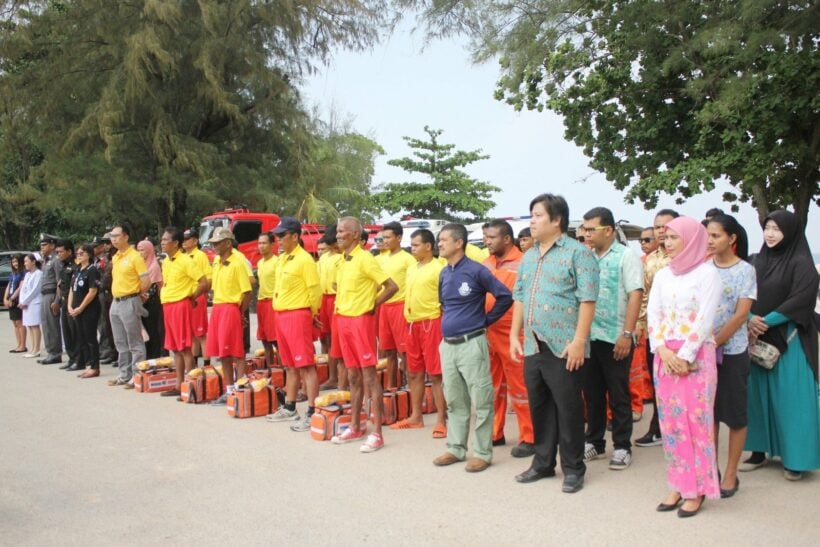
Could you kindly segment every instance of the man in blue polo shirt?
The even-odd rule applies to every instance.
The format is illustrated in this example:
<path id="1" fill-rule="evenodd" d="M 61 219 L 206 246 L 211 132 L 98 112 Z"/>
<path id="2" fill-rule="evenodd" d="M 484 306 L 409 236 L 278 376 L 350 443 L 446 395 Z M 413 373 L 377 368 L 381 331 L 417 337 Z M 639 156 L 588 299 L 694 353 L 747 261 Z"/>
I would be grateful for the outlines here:
<path id="1" fill-rule="evenodd" d="M 447 260 L 447 265 L 440 273 L 439 296 L 442 307 L 442 319 L 441 326 L 443 338 L 440 347 L 444 390 L 446 394 L 448 415 L 447 452 L 433 460 L 436 466 L 450 465 L 466 458 L 471 409 L 471 405 L 475 405 L 476 417 L 473 454 L 464 468 L 469 472 L 481 472 L 490 465 L 492 458 L 492 438 L 494 393 L 490 371 L 489 356 L 486 328 L 502 317 L 512 304 L 512 295 L 505 285 L 497 280 L 487 268 L 465 256 L 465 247 L 468 237 L 467 229 L 461 224 L 448 224 L 440 231 L 438 245 L 440 256 Z M 485 313 L 485 300 L 488 292 L 497 299 L 489 312 Z"/>
<path id="2" fill-rule="evenodd" d="M 638 254 L 616 240 L 614 216 L 608 208 L 596 207 L 585 214 L 581 229 L 597 258 L 600 270 L 600 284 L 591 331 L 590 359 L 584 365 L 583 386 L 588 415 L 584 458 L 587 462 L 605 454 L 605 437 L 607 417 L 607 399 L 612 410 L 612 438 L 614 449 L 609 465 L 610 469 L 623 470 L 631 464 L 632 417 L 629 378 L 634 342 L 634 332 L 640 309 L 643 289 L 643 268 Z"/>
<path id="3" fill-rule="evenodd" d="M 580 369 L 589 355 L 589 335 L 599 288 L 599 267 L 591 251 L 567 234 L 569 209 L 564 197 L 542 193 L 530 203 L 532 236 L 536 244 L 523 256 L 513 293 L 515 299 L 510 337 L 511 358 L 518 361 L 525 355 L 525 374 L 535 441 L 535 454 L 530 468 L 515 477 L 518 482 L 527 483 L 555 475 L 556 457 L 559 450 L 564 474 L 563 493 L 575 493 L 583 487 L 586 467 L 583 460 L 584 444 L 584 422 Z M 525 346 L 521 348 L 520 335 L 523 327 Z"/>

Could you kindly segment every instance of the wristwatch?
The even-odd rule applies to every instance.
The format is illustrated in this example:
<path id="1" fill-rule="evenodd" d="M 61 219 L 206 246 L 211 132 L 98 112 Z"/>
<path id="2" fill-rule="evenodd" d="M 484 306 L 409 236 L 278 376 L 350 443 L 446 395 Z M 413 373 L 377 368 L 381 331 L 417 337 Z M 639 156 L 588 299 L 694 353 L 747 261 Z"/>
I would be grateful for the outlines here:
<path id="1" fill-rule="evenodd" d="M 633 346 L 637 345 L 637 342 L 635 338 L 634 332 L 626 330 L 624 330 L 621 335 L 623 337 L 629 338 Z"/>

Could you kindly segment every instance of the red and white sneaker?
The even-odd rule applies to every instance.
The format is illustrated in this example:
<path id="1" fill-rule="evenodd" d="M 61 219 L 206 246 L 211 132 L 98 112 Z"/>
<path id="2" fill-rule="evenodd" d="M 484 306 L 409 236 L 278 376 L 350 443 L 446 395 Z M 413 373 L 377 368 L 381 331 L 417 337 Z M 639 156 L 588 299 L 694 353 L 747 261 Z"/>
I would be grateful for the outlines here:
<path id="1" fill-rule="evenodd" d="M 365 453 L 369 453 L 374 452 L 380 449 L 384 446 L 384 443 L 382 435 L 374 432 L 368 436 L 366 441 L 362 444 L 360 448 L 360 452 Z"/>
<path id="2" fill-rule="evenodd" d="M 331 440 L 332 444 L 344 444 L 363 438 L 367 430 L 360 430 L 358 431 L 351 427 L 347 427 L 341 434 L 333 436 Z"/>

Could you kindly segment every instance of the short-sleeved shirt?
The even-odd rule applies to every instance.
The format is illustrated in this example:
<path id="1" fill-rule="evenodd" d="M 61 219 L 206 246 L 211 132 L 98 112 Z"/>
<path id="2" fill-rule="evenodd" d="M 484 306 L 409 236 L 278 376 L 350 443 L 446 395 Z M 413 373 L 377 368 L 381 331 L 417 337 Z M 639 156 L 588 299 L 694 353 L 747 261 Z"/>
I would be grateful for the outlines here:
<path id="1" fill-rule="evenodd" d="M 337 278 L 337 295 L 335 303 L 335 310 L 337 314 L 350 317 L 361 316 L 374 310 L 376 297 L 379 287 L 389 278 L 380 267 L 375 257 L 358 245 L 348 254 L 344 255 L 338 269 Z"/>
<path id="2" fill-rule="evenodd" d="M 344 256 L 340 253 L 330 252 L 326 252 L 320 256 L 317 264 L 322 294 L 327 295 L 336 295 L 336 290 L 335 285 L 339 266 Z"/>
<path id="3" fill-rule="evenodd" d="M 582 244 L 563 233 L 543 256 L 537 244 L 524 254 L 513 293 L 514 299 L 524 304 L 524 324 L 525 354 L 530 355 L 537 353 L 537 340 L 544 342 L 555 355 L 560 355 L 568 343 L 573 340 L 578 320 L 580 302 L 596 302 L 599 290 L 599 265 L 592 252 Z M 589 356 L 589 343 L 585 351 Z"/>
<path id="4" fill-rule="evenodd" d="M 54 252 L 53 254 L 44 258 L 44 262 L 42 268 L 42 272 L 41 293 L 52 292 L 56 290 L 60 271 L 63 265 L 62 262 Z"/>
<path id="5" fill-rule="evenodd" d="M 713 332 L 716 335 L 735 313 L 738 301 L 742 299 L 756 300 L 757 296 L 756 273 L 754 267 L 742 260 L 735 265 L 728 267 L 715 266 L 722 282 L 721 295 L 716 314 Z M 748 333 L 747 322 L 744 322 L 723 346 L 724 354 L 735 355 L 745 352 L 748 346 Z"/>
<path id="6" fill-rule="evenodd" d="M 96 266 L 90 265 L 84 269 L 80 269 L 78 265 L 69 286 L 73 292 L 71 306 L 75 308 L 79 307 L 91 289 L 100 289 L 100 274 Z M 88 307 L 100 306 L 99 298 L 93 298 Z M 68 297 L 68 291 L 66 288 L 66 300 Z"/>
<path id="7" fill-rule="evenodd" d="M 207 255 L 202 251 L 196 247 L 190 251 L 186 254 L 190 255 L 196 262 L 208 281 L 211 281 L 212 277 L 212 267 Z"/>
<path id="8" fill-rule="evenodd" d="M 502 283 L 482 264 L 463 256 L 457 263 L 445 266 L 440 273 L 439 292 L 443 316 L 441 326 L 443 337 L 453 337 L 464 335 L 489 326 L 498 321 L 512 305 L 511 291 Z M 485 310 L 486 297 L 489 292 L 497 299 L 489 312 Z"/>
<path id="9" fill-rule="evenodd" d="M 401 248 L 398 252 L 394 253 L 389 252 L 380 254 L 376 257 L 385 274 L 393 280 L 398 287 L 398 291 L 388 300 L 384 303 L 390 304 L 404 301 L 406 297 L 405 292 L 406 279 L 408 269 L 416 265 L 416 261 L 411 254 Z"/>
<path id="10" fill-rule="evenodd" d="M 162 262 L 162 270 L 164 283 L 160 291 L 160 299 L 162 304 L 178 302 L 191 297 L 196 291 L 200 279 L 205 276 L 199 265 L 190 255 L 178 251 L 173 257 L 169 256 Z"/>
<path id="11" fill-rule="evenodd" d="M 643 289 L 643 267 L 640 257 L 631 249 L 615 241 L 602 257 L 595 254 L 600 268 L 598 298 L 596 302 L 595 313 L 591 328 L 590 339 L 614 344 L 624 331 L 627 304 L 629 299 L 629 293 Z"/>
<path id="12" fill-rule="evenodd" d="M 276 269 L 273 308 L 278 311 L 283 311 L 310 308 L 313 313 L 317 313 L 321 300 L 321 294 L 319 288 L 319 279 L 316 263 L 310 254 L 305 251 L 302 247 L 297 245 L 291 253 L 283 253 L 279 255 L 278 264 Z"/>
<path id="13" fill-rule="evenodd" d="M 272 299 L 275 291 L 275 277 L 278 260 L 278 256 L 274 255 L 267 259 L 262 256 L 257 263 L 257 276 L 259 284 L 257 298 L 260 300 L 264 300 Z"/>
<path id="14" fill-rule="evenodd" d="M 147 267 L 143 258 L 133 246 L 129 246 L 126 251 L 119 251 L 113 256 L 112 261 L 113 266 L 112 273 L 112 285 L 111 289 L 112 295 L 116 298 L 136 294 L 140 292 L 140 278 L 148 276 Z"/>
<path id="15" fill-rule="evenodd" d="M 214 260 L 213 265 L 212 287 L 214 304 L 241 304 L 244 294 L 252 291 L 245 256 L 234 249 L 231 254 L 225 262 L 217 255 Z"/>
<path id="16" fill-rule="evenodd" d="M 404 316 L 407 321 L 411 322 L 434 319 L 441 316 L 441 305 L 439 299 L 439 283 L 440 273 L 445 264 L 445 260 L 433 258 L 430 262 L 423 264 L 417 263 L 407 269 L 406 278 L 406 290 L 404 304 Z"/>

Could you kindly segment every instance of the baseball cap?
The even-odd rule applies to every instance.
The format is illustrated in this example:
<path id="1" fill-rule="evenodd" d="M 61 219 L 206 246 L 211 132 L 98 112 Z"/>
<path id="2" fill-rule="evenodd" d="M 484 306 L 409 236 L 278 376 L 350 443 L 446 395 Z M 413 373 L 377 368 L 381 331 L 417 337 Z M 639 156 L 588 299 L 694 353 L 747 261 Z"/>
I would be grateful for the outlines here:
<path id="1" fill-rule="evenodd" d="M 194 238 L 196 239 L 200 238 L 197 230 L 193 228 L 190 229 L 186 229 L 183 234 L 183 238 L 186 239 Z"/>
<path id="2" fill-rule="evenodd" d="M 283 234 L 286 232 L 292 232 L 297 234 L 301 234 L 301 223 L 293 217 L 281 217 L 279 225 L 273 230 L 274 234 L 278 236 Z"/>
<path id="3" fill-rule="evenodd" d="M 214 231 L 212 236 L 208 241 L 208 243 L 217 243 L 227 239 L 233 240 L 234 236 L 233 232 L 229 229 L 225 227 L 217 227 Z"/>

